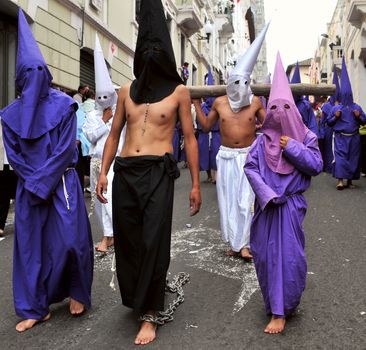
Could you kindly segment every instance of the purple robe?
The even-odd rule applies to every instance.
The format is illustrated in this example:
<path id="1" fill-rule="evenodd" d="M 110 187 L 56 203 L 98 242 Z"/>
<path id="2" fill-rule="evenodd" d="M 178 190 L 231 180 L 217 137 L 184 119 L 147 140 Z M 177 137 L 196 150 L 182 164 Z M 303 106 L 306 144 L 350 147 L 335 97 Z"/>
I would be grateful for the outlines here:
<path id="1" fill-rule="evenodd" d="M 210 153 L 210 169 L 213 170 L 217 171 L 216 157 L 218 152 L 221 145 L 220 131 L 219 127 L 219 123 L 217 120 L 211 129 L 211 134 Z"/>
<path id="2" fill-rule="evenodd" d="M 311 105 L 310 102 L 303 98 L 295 100 L 296 105 L 302 117 L 304 123 L 308 128 L 310 130 L 316 135 L 319 137 L 319 132 L 318 127 L 314 113 Z"/>
<path id="3" fill-rule="evenodd" d="M 173 153 L 174 157 L 178 163 L 179 160 L 180 142 L 180 141 L 178 129 L 177 127 L 174 128 L 173 139 L 172 143 L 173 145 Z"/>
<path id="4" fill-rule="evenodd" d="M 326 121 L 329 114 L 333 106 L 329 101 L 322 106 L 322 117 L 320 123 L 320 138 L 323 138 L 323 152 L 324 170 L 328 173 L 332 173 L 334 155 L 333 157 L 333 149 L 332 145 L 333 141 L 333 128 L 328 125 Z"/>
<path id="5" fill-rule="evenodd" d="M 348 106 L 344 106 L 340 104 L 332 108 L 330 113 L 327 118 L 327 124 L 334 129 L 334 157 L 333 176 L 338 179 L 356 180 L 360 178 L 360 149 L 361 145 L 360 140 L 359 129 L 360 125 L 364 125 L 366 122 L 366 116 L 359 105 L 355 103 Z M 358 119 L 353 115 L 353 110 L 358 110 L 360 113 L 360 118 Z M 342 113 L 340 117 L 336 119 L 335 114 L 339 109 Z"/>
<path id="6" fill-rule="evenodd" d="M 264 137 L 260 135 L 253 145 L 247 159 L 244 170 L 256 195 L 255 210 L 252 222 L 250 243 L 258 279 L 264 299 L 266 311 L 269 314 L 285 317 L 291 314 L 300 302 L 301 296 L 306 284 L 307 265 L 304 251 L 305 241 L 303 226 L 303 222 L 306 212 L 307 206 L 303 193 L 310 185 L 311 177 L 320 173 L 322 169 L 322 159 L 317 143 L 317 136 L 308 131 L 303 144 L 293 139 L 289 140 L 287 147 L 283 152 L 288 161 L 296 167 L 292 173 L 284 175 L 272 171 L 267 164 L 264 152 Z"/>
<path id="7" fill-rule="evenodd" d="M 17 111 L 21 105 L 21 98 L 0 112 L 8 118 L 2 118 L 4 141 L 9 161 L 19 178 L 16 196 L 14 240 L 13 283 L 14 302 L 17 315 L 23 318 L 40 320 L 49 313 L 49 305 L 69 297 L 81 302 L 88 309 L 91 303 L 91 289 L 93 270 L 93 243 L 83 195 L 78 177 L 74 167 L 78 159 L 78 153 L 75 142 L 76 128 L 76 116 L 72 100 L 61 102 L 69 97 L 50 89 L 49 103 L 55 105 L 67 102 L 58 124 L 35 139 L 23 139 L 8 121 L 18 116 L 11 111 Z"/>
<path id="8" fill-rule="evenodd" d="M 196 122 L 197 126 L 197 134 L 196 132 L 199 154 L 199 161 L 200 171 L 207 171 L 210 169 L 209 160 L 209 133 L 202 132 L 202 128 L 197 118 Z M 207 118 L 207 116 L 210 110 L 206 105 L 206 103 L 202 103 L 202 109 Z"/>

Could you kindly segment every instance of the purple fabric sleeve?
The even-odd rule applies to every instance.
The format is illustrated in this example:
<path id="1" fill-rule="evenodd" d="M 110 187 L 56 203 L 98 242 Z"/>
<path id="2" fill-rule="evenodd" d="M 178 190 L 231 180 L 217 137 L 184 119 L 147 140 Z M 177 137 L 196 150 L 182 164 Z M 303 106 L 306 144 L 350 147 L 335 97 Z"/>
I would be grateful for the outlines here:
<path id="1" fill-rule="evenodd" d="M 27 164 L 27 163 L 22 155 L 20 147 L 18 141 L 17 142 L 18 137 L 7 125 L 4 121 L 2 124 L 3 128 L 3 136 L 4 144 L 6 151 L 9 163 L 14 170 L 16 174 L 22 182 L 34 172 L 34 170 L 31 165 Z"/>
<path id="2" fill-rule="evenodd" d="M 317 137 L 313 132 L 309 131 L 305 139 L 303 144 L 295 140 L 290 139 L 284 151 L 283 151 L 285 156 L 298 170 L 307 175 L 312 176 L 316 176 L 322 171 L 323 165 L 322 157 L 318 145 Z"/>

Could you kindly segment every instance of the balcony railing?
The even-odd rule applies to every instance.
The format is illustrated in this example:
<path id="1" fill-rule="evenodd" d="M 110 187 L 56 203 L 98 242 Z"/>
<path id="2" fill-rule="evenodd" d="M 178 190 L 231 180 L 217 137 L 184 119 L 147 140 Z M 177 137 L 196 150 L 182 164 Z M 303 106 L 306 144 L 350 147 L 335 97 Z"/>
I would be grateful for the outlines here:
<path id="1" fill-rule="evenodd" d="M 333 46 L 332 49 L 331 53 L 334 65 L 341 66 L 342 64 L 343 50 L 343 46 Z"/>
<path id="2" fill-rule="evenodd" d="M 364 18 L 366 14 L 366 5 L 365 1 L 353 0 L 351 0 L 349 6 L 349 11 L 347 16 L 347 20 L 353 25 L 358 28 L 362 28 L 361 27 L 364 21 Z"/>
<path id="3" fill-rule="evenodd" d="M 178 9 L 177 22 L 179 26 L 183 29 L 185 33 L 189 36 L 193 35 L 195 33 L 199 32 L 202 27 L 203 27 L 203 23 L 201 19 L 201 12 L 200 7 L 197 2 L 197 0 L 177 0 Z"/>
<path id="4" fill-rule="evenodd" d="M 220 36 L 230 37 L 234 32 L 233 21 L 233 14 L 235 6 L 233 0 L 220 0 L 217 6 L 217 22 L 219 30 Z"/>

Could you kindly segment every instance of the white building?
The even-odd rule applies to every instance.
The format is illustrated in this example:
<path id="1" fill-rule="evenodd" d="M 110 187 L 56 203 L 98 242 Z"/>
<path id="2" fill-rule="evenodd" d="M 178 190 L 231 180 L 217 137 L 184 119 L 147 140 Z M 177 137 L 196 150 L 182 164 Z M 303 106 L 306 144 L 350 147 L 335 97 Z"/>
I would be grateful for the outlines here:
<path id="1" fill-rule="evenodd" d="M 335 65 L 340 73 L 343 54 L 344 55 L 353 90 L 354 100 L 361 105 L 364 110 L 366 109 L 366 96 L 365 92 L 366 88 L 366 0 L 338 0 L 331 22 L 328 25 L 328 30 L 323 37 L 320 47 L 320 65 L 321 81 L 331 83 L 333 78 L 332 73 L 333 65 Z"/>
<path id="2" fill-rule="evenodd" d="M 17 21 L 18 5 L 24 10 L 37 41 L 53 76 L 54 85 L 66 91 L 75 90 L 81 84 L 87 84 L 94 88 L 94 64 L 93 53 L 95 42 L 95 34 L 98 33 L 106 60 L 113 82 L 118 85 L 122 85 L 133 79 L 133 59 L 138 30 L 138 17 L 141 0 L 0 0 L 0 108 L 11 102 L 16 94 L 14 81 L 17 39 Z M 238 56 L 243 53 L 264 25 L 264 0 L 242 0 L 238 3 L 233 0 L 161 0 L 166 10 L 167 23 L 170 30 L 178 71 L 186 61 L 190 64 L 190 74 L 189 85 L 203 85 L 209 67 L 211 65 L 218 84 L 226 82 L 227 75 Z M 257 81 L 263 80 L 267 73 L 265 46 L 260 55 L 254 76 Z"/>

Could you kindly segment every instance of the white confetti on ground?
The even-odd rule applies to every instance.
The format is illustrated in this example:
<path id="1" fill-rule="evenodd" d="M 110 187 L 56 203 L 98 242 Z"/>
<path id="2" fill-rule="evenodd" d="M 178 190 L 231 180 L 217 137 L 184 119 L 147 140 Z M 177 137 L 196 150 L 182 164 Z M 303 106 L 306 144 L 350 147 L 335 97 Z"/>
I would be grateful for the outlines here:
<path id="1" fill-rule="evenodd" d="M 247 264 L 241 259 L 226 256 L 227 245 L 220 239 L 220 231 L 201 226 L 191 228 L 187 228 L 181 231 L 177 231 L 172 234 L 171 258 L 176 259 L 179 255 L 179 259 L 183 260 L 188 266 L 194 267 L 205 271 L 211 273 L 228 278 L 241 281 L 242 283 L 237 299 L 234 303 L 233 309 L 233 313 L 239 312 L 247 303 L 254 292 L 256 292 L 259 288 L 255 270 L 254 264 Z M 104 272 L 110 272 L 112 278 L 113 273 L 111 270 L 113 258 L 113 248 L 106 255 L 95 251 L 94 262 L 94 270 Z"/>
<path id="2" fill-rule="evenodd" d="M 238 293 L 238 297 L 234 304 L 233 313 L 240 311 L 250 299 L 252 295 L 259 287 L 256 275 L 254 264 L 245 264 L 242 259 L 227 257 L 225 253 L 228 248 L 226 244 L 220 239 L 220 232 L 216 230 L 200 225 L 200 226 L 179 231 L 173 233 L 172 238 L 172 250 L 171 255 L 173 259 L 178 257 L 183 260 L 189 266 L 197 268 L 224 277 L 241 281 L 242 285 Z"/>
<path id="3" fill-rule="evenodd" d="M 102 254 L 98 252 L 95 252 L 94 257 L 94 269 L 98 271 L 110 271 L 111 275 L 113 274 L 111 270 L 112 266 L 113 256 L 114 250 L 110 248 L 107 254 Z"/>

